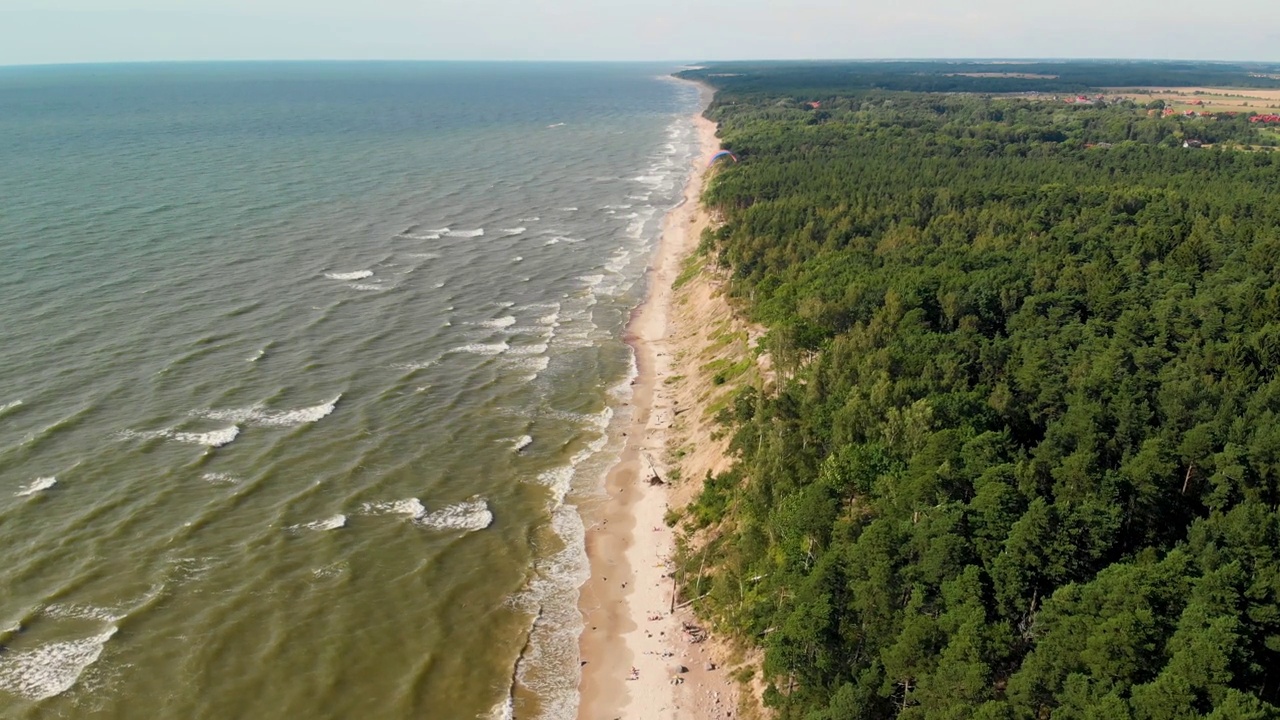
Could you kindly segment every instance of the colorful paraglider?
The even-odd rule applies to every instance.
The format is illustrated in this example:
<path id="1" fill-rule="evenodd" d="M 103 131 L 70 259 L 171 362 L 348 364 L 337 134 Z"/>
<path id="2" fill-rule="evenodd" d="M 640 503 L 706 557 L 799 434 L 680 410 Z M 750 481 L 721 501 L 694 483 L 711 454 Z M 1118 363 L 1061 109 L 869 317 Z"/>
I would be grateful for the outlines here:
<path id="1" fill-rule="evenodd" d="M 733 159 L 736 164 L 738 162 L 738 158 L 731 152 L 727 150 L 721 150 L 713 155 L 708 163 L 708 167 L 716 163 L 720 159 L 724 157 L 729 157 Z"/>

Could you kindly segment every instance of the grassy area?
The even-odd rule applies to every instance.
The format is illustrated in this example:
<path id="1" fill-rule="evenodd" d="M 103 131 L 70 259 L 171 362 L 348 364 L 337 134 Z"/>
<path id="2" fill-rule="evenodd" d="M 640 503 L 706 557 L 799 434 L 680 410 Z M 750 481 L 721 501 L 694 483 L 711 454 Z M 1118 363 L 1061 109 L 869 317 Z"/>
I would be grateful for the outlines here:
<path id="1" fill-rule="evenodd" d="M 684 267 L 673 283 L 673 289 L 678 290 L 696 277 L 703 269 L 705 265 L 705 256 L 701 255 L 690 255 L 684 262 Z"/>
<path id="2" fill-rule="evenodd" d="M 743 343 L 745 348 L 749 338 L 748 333 L 744 330 L 734 332 L 728 329 L 728 323 L 724 323 L 723 330 L 717 334 L 708 348 L 706 353 L 717 353 L 734 343 L 739 342 Z"/>
<path id="3" fill-rule="evenodd" d="M 718 385 L 723 385 L 741 375 L 752 366 L 753 362 L 752 358 L 748 357 L 737 361 L 726 358 L 717 359 L 703 365 L 702 369 L 704 373 L 711 375 L 713 384 Z"/>

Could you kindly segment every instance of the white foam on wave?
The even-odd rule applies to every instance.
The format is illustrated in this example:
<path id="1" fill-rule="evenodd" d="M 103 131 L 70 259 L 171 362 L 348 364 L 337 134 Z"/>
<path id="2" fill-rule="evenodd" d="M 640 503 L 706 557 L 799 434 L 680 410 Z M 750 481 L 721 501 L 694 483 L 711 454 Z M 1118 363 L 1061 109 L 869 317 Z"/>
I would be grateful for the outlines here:
<path id="1" fill-rule="evenodd" d="M 479 498 L 473 498 L 461 503 L 447 506 L 428 514 L 422 515 L 414 519 L 415 524 L 441 530 L 458 530 L 468 532 L 475 532 L 489 527 L 493 520 L 493 515 L 486 500 Z"/>
<path id="2" fill-rule="evenodd" d="M 597 302 L 596 295 L 593 290 L 587 297 L 583 308 L 574 310 L 556 327 L 556 343 L 563 347 L 591 347 L 596 345 L 595 335 L 598 330 L 598 326 L 592 319 L 590 308 Z"/>
<path id="3" fill-rule="evenodd" d="M 0 689 L 35 701 L 44 700 L 59 695 L 73 687 L 87 668 L 99 659 L 107 642 L 118 630 L 114 626 L 99 634 L 82 639 L 50 643 L 28 650 L 11 651 L 0 655 Z"/>
<path id="4" fill-rule="evenodd" d="M 561 127 L 565 126 L 565 122 L 559 122 L 557 123 L 551 124 L 547 126 L 548 129 Z"/>
<path id="5" fill-rule="evenodd" d="M 640 239 L 643 234 L 647 219 L 648 218 L 640 218 L 633 220 L 628 224 L 627 231 L 628 236 L 634 239 Z"/>
<path id="6" fill-rule="evenodd" d="M 22 400 L 16 400 L 0 405 L 0 414 L 3 414 L 24 404 Z"/>
<path id="7" fill-rule="evenodd" d="M 628 354 L 628 367 L 626 375 L 618 382 L 607 390 L 608 394 L 612 397 L 619 401 L 630 397 L 633 392 L 633 383 L 639 376 L 639 371 L 636 357 L 634 351 Z"/>
<path id="8" fill-rule="evenodd" d="M 632 254 L 629 250 L 621 249 L 614 253 L 604 267 L 605 270 L 611 273 L 620 274 L 627 266 L 631 259 Z"/>
<path id="9" fill-rule="evenodd" d="M 521 234 L 527 232 L 527 227 L 520 227 L 505 229 L 501 229 L 500 232 L 508 236 Z"/>
<path id="10" fill-rule="evenodd" d="M 241 482 L 241 479 L 233 475 L 219 472 L 207 472 L 202 474 L 201 478 L 205 481 L 214 484 L 237 484 Z"/>
<path id="11" fill-rule="evenodd" d="M 349 281 L 362 279 L 370 277 L 374 275 L 373 270 L 359 270 L 361 271 L 324 273 L 325 278 L 342 281 Z"/>
<path id="12" fill-rule="evenodd" d="M 483 236 L 485 232 L 483 228 L 468 230 L 448 230 L 443 233 L 446 236 L 452 238 L 471 238 Z"/>
<path id="13" fill-rule="evenodd" d="M 460 352 L 486 356 L 492 356 L 501 354 L 507 351 L 511 347 L 505 342 L 487 344 L 477 343 L 456 347 L 450 352 Z"/>
<path id="14" fill-rule="evenodd" d="M 540 355 L 546 352 L 549 344 L 543 343 L 538 344 L 512 347 L 508 349 L 508 354 L 515 356 Z"/>
<path id="15" fill-rule="evenodd" d="M 161 438 L 169 439 L 189 444 L 202 445 L 210 447 L 222 447 L 234 441 L 240 432 L 240 428 L 236 425 L 232 425 L 225 428 L 204 432 L 188 432 L 169 428 L 153 431 L 135 431 L 129 430 L 123 431 L 120 435 L 126 438 L 147 440 Z"/>
<path id="16" fill-rule="evenodd" d="M 539 560 L 535 565 L 535 575 L 524 592 L 515 599 L 516 606 L 535 617 L 526 651 L 517 663 L 516 677 L 520 685 L 531 690 L 540 698 L 543 718 L 576 718 L 579 699 L 578 690 L 581 675 L 578 643 L 584 627 L 583 617 L 577 606 L 579 588 L 589 577 L 589 565 L 585 550 L 585 528 L 574 506 L 563 505 L 552 513 L 552 530 L 563 542 L 563 548 L 550 557 Z"/>
<path id="17" fill-rule="evenodd" d="M 221 447 L 230 443 L 239 435 L 240 428 L 234 424 L 226 428 L 200 433 L 169 430 L 165 436 L 180 442 L 213 447 Z"/>
<path id="18" fill-rule="evenodd" d="M 517 256 L 513 258 L 512 262 L 514 263 L 518 263 L 523 261 L 523 256 Z"/>
<path id="19" fill-rule="evenodd" d="M 427 252 L 425 253 L 408 253 L 404 256 L 411 258 L 418 259 L 437 259 L 441 257 L 440 253 Z"/>
<path id="20" fill-rule="evenodd" d="M 255 362 L 265 356 L 265 349 L 259 349 L 254 356 L 246 359 L 247 362 Z"/>
<path id="21" fill-rule="evenodd" d="M 576 238 L 557 235 L 544 242 L 544 246 L 551 246 L 563 243 L 570 244 L 575 244 L 583 242 L 584 238 Z"/>
<path id="22" fill-rule="evenodd" d="M 514 699 L 509 693 L 506 698 L 495 705 L 482 720 L 514 720 Z"/>
<path id="23" fill-rule="evenodd" d="M 551 490 L 551 509 L 559 508 L 563 505 L 571 487 L 573 478 L 578 466 L 602 450 L 608 442 L 607 428 L 613 416 L 613 409 L 607 406 L 599 413 L 582 415 L 576 414 L 566 414 L 564 418 L 584 423 L 598 431 L 596 437 L 570 458 L 569 462 L 565 465 L 545 471 L 538 476 L 537 482 Z"/>
<path id="24" fill-rule="evenodd" d="M 433 232 L 431 233 L 421 233 L 417 234 L 411 233 L 399 233 L 396 237 L 405 239 L 422 241 L 433 240 L 437 240 L 441 238 L 441 234 Z"/>
<path id="25" fill-rule="evenodd" d="M 353 283 L 348 286 L 356 291 L 372 292 L 381 291 L 389 289 L 385 286 L 377 284 Z"/>
<path id="26" fill-rule="evenodd" d="M 576 466 L 572 459 L 570 464 L 544 471 L 538 475 L 537 482 L 551 491 L 553 509 L 560 506 L 570 490 L 574 473 Z"/>
<path id="27" fill-rule="evenodd" d="M 631 204 L 611 204 L 609 205 L 605 205 L 600 209 L 609 210 L 625 210 L 633 208 Z"/>
<path id="28" fill-rule="evenodd" d="M 533 217 L 518 218 L 518 222 L 537 222 L 541 220 L 541 218 L 537 216 L 531 216 Z"/>
<path id="29" fill-rule="evenodd" d="M 314 531 L 324 531 L 343 528 L 347 522 L 347 517 L 341 513 L 324 519 L 291 526 L 287 529 L 291 531 L 309 530 Z"/>
<path id="30" fill-rule="evenodd" d="M 33 495 L 53 487 L 57 482 L 56 477 L 41 477 L 36 479 L 14 495 L 21 497 Z"/>
<path id="31" fill-rule="evenodd" d="M 480 322 L 478 324 L 484 327 L 498 329 L 506 328 L 510 327 L 516 323 L 516 318 L 513 316 L 506 316 Z"/>
<path id="32" fill-rule="evenodd" d="M 549 366 L 551 360 L 549 356 L 541 355 L 542 356 L 512 358 L 511 364 L 516 367 L 527 370 L 532 370 L 534 373 L 526 378 L 530 381 L 536 379 L 538 373 L 546 370 Z"/>
<path id="33" fill-rule="evenodd" d="M 533 443 L 533 438 L 529 435 L 524 435 L 513 440 L 512 445 L 514 451 L 519 452 L 526 448 Z"/>
<path id="34" fill-rule="evenodd" d="M 583 629 L 583 617 L 577 606 L 579 588 L 589 578 L 589 564 L 585 548 L 585 527 L 577 508 L 566 500 L 572 488 L 579 466 L 595 456 L 607 446 L 609 439 L 606 431 L 613 417 L 612 407 L 606 407 L 597 414 L 562 413 L 564 419 L 580 423 L 598 431 L 595 438 L 571 457 L 568 464 L 542 472 L 537 478 L 538 483 L 548 488 L 552 530 L 563 542 L 563 548 L 550 557 L 535 562 L 535 575 L 525 590 L 513 599 L 517 607 L 535 617 L 526 650 L 518 662 L 516 675 L 519 684 L 535 693 L 542 700 L 543 716 L 553 718 L 576 718 L 579 698 L 577 689 L 581 674 L 579 640 Z"/>
<path id="35" fill-rule="evenodd" d="M 562 207 L 558 209 L 563 212 L 574 212 L 578 211 L 579 207 Z"/>
<path id="36" fill-rule="evenodd" d="M 594 274 L 592 275 L 586 275 L 577 277 L 576 279 L 588 287 L 594 287 L 599 285 L 604 279 L 604 274 Z"/>
<path id="37" fill-rule="evenodd" d="M 552 532 L 564 543 L 559 551 L 535 562 L 533 576 L 524 590 L 512 599 L 516 609 L 533 617 L 526 649 L 517 663 L 516 678 L 519 685 L 535 693 L 542 702 L 543 718 L 576 718 L 581 664 L 578 644 L 583 628 L 583 617 L 577 606 L 579 588 L 589 578 L 589 566 L 585 548 L 585 528 L 577 507 L 567 501 L 581 466 L 592 459 L 591 472 L 600 469 L 594 461 L 609 444 L 608 428 L 613 418 L 613 408 L 605 407 L 600 412 L 588 414 L 552 411 L 550 415 L 578 425 L 588 432 L 595 431 L 593 438 L 563 465 L 546 470 L 537 476 L 536 482 L 547 489 Z"/>
<path id="38" fill-rule="evenodd" d="M 411 372 L 426 369 L 432 367 L 437 364 L 437 360 L 431 360 L 427 361 L 395 364 L 391 366 L 394 369 L 409 371 Z"/>
<path id="39" fill-rule="evenodd" d="M 475 531 L 487 528 L 494 519 L 486 500 L 479 498 L 475 498 L 428 513 L 425 507 L 417 497 L 408 499 L 386 502 L 371 502 L 362 504 L 360 512 L 373 515 L 397 515 L 405 517 L 418 525 L 443 530 L 452 530 Z"/>
<path id="40" fill-rule="evenodd" d="M 373 515 L 402 515 L 414 519 L 422 516 L 426 511 L 425 507 L 418 498 L 410 498 L 402 500 L 383 502 L 368 502 L 361 505 L 361 512 Z"/>
<path id="41" fill-rule="evenodd" d="M 326 579 L 335 577 L 347 571 L 349 567 L 348 563 L 344 561 L 339 561 L 312 570 L 312 576 L 317 579 Z"/>
<path id="42" fill-rule="evenodd" d="M 193 411 L 193 415 L 215 420 L 224 420 L 244 424 L 266 427 L 293 427 L 318 421 L 332 413 L 343 395 L 339 394 L 329 401 L 316 405 L 292 410 L 278 411 L 269 411 L 262 403 L 243 408 L 215 409 Z"/>
<path id="43" fill-rule="evenodd" d="M 42 616 L 53 619 L 65 619 L 88 620 L 111 624 L 118 623 L 125 616 L 118 611 L 97 606 L 75 603 L 59 603 L 46 606 L 41 611 Z"/>

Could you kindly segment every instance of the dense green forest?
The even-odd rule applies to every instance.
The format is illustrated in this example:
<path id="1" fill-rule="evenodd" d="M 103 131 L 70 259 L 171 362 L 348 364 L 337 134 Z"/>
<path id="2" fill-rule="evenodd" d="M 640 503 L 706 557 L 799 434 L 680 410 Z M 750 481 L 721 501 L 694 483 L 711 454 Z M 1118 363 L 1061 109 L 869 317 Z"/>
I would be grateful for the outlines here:
<path id="1" fill-rule="evenodd" d="M 1237 120 L 1150 116 L 1141 106 L 1073 107 L 1015 97 L 870 92 L 832 85 L 819 110 L 802 104 L 784 81 L 748 78 L 719 93 L 709 112 L 740 161 L 719 166 L 703 200 L 723 221 L 703 245 L 730 273 L 730 294 L 769 331 L 764 342 L 779 374 L 775 388 L 744 388 L 722 416 L 736 459 L 733 471 L 709 479 L 681 521 L 688 537 L 678 572 L 686 593 L 721 630 L 763 648 L 767 702 L 783 720 L 844 720 L 852 718 L 1139 719 L 1280 717 L 1280 191 L 1280 153 L 1227 148 L 1258 144 L 1257 129 Z M 1213 149 L 1184 148 L 1187 137 L 1221 144 Z"/>
<path id="2" fill-rule="evenodd" d="M 1022 61 L 1016 62 L 931 61 L 767 62 L 726 62 L 680 73 L 683 77 L 711 82 L 720 89 L 739 97 L 755 93 L 784 93 L 821 94 L 873 89 L 922 92 L 1073 92 L 1097 87 L 1190 86 L 1280 88 L 1280 65 L 1272 63 L 1181 62 L 1165 61 Z M 1039 77 L 994 77 L 1013 74 Z"/>

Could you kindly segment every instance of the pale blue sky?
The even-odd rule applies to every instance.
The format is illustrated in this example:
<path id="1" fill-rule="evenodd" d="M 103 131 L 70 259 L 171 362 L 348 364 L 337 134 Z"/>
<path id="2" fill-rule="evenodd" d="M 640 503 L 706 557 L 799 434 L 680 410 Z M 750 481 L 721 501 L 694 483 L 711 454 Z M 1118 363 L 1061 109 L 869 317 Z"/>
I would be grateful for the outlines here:
<path id="1" fill-rule="evenodd" d="M 157 60 L 254 59 L 424 59 L 677 60 L 784 58 L 1038 57 L 1180 58 L 1280 61 L 1280 0 L 819 0 L 0 0 L 0 64 Z"/>

